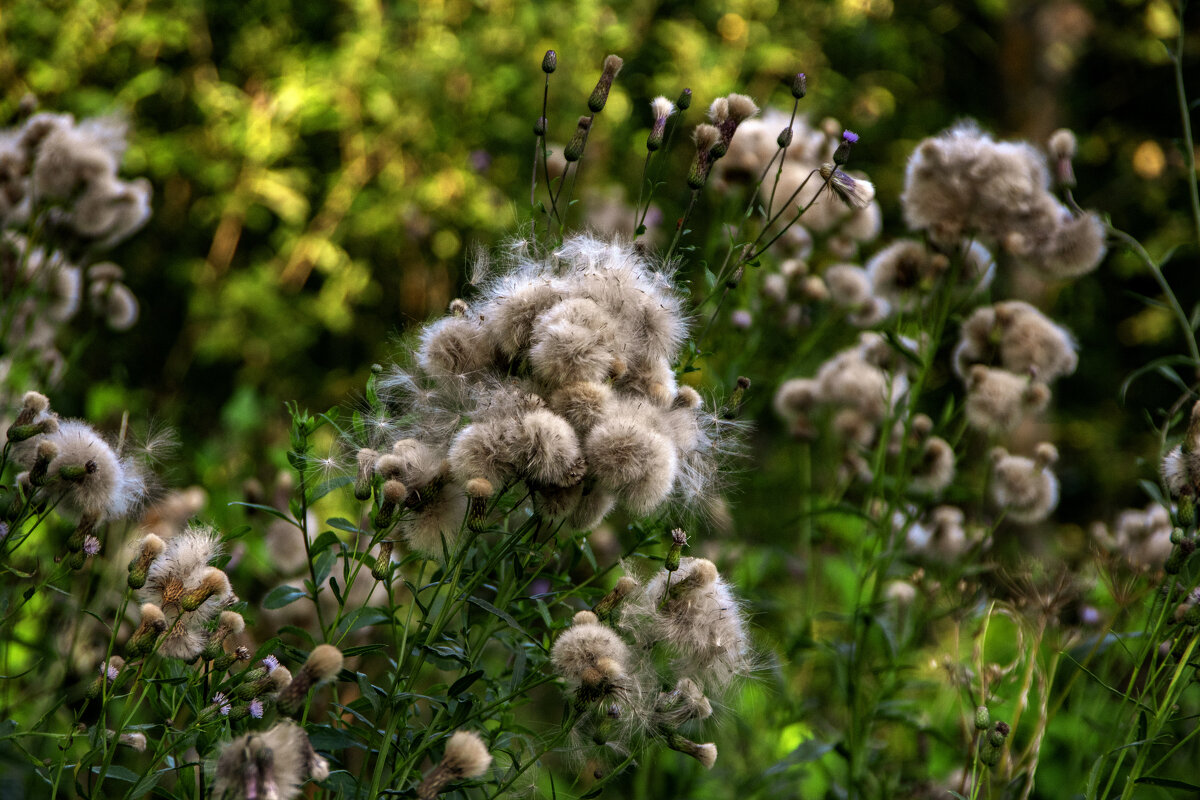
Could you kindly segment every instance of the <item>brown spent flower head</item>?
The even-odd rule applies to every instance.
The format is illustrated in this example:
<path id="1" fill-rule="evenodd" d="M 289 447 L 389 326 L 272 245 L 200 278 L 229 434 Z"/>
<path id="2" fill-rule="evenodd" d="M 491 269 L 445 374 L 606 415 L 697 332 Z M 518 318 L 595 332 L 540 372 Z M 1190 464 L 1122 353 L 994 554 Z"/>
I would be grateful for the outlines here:
<path id="1" fill-rule="evenodd" d="M 442 761 L 424 777 L 417 789 L 417 795 L 420 800 L 432 800 L 449 788 L 450 784 L 466 779 L 476 778 L 485 774 L 491 765 L 492 757 L 480 735 L 474 732 L 460 729 L 454 732 L 448 740 Z"/>
<path id="2" fill-rule="evenodd" d="M 315 647 L 304 664 L 288 685 L 279 693 L 278 706 L 281 712 L 290 715 L 295 715 L 300 711 L 310 691 L 319 684 L 335 677 L 343 665 L 343 655 L 339 649 L 331 645 L 323 644 Z"/>
<path id="3" fill-rule="evenodd" d="M 316 753 L 303 729 L 290 720 L 284 720 L 277 723 L 265 732 L 251 732 L 229 742 L 221 751 L 217 761 L 217 775 L 212 787 L 213 796 L 222 800 L 263 800 L 270 797 L 279 800 L 293 800 L 301 796 L 303 784 L 309 780 L 320 781 L 329 776 L 329 763 Z"/>
<path id="4" fill-rule="evenodd" d="M 607 101 L 613 82 L 623 65 L 623 59 L 613 53 L 605 57 L 602 73 L 588 101 L 589 110 L 594 114 L 602 111 Z"/>
<path id="5" fill-rule="evenodd" d="M 1049 469 L 1058 459 L 1057 450 L 1050 443 L 1041 443 L 1035 449 L 1035 457 L 1031 458 L 1009 454 L 1004 448 L 994 448 L 991 454 L 993 465 L 991 485 L 991 495 L 996 506 L 1005 511 L 1007 519 L 1023 524 L 1038 523 L 1048 516 L 1057 505 L 1059 497 L 1059 486 L 1057 478 Z"/>
<path id="6" fill-rule="evenodd" d="M 205 626 L 235 599 L 226 575 L 208 564 L 220 555 L 221 547 L 219 537 L 215 530 L 207 526 L 191 525 L 186 530 L 167 541 L 163 553 L 152 561 L 147 572 L 146 584 L 138 591 L 142 601 L 152 603 L 171 617 L 173 623 L 158 650 L 162 655 L 187 661 L 199 655 L 207 638 Z"/>

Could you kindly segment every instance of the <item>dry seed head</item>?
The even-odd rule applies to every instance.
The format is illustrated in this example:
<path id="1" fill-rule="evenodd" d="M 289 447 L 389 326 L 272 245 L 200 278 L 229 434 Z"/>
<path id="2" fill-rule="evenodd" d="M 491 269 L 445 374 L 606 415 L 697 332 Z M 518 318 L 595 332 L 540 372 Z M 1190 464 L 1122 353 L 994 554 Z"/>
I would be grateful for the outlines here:
<path id="1" fill-rule="evenodd" d="M 407 495 L 407 489 L 401 481 L 393 479 L 389 479 L 384 482 L 382 489 L 382 493 L 385 501 L 395 504 L 403 503 Z"/>
<path id="2" fill-rule="evenodd" d="M 760 112 L 756 103 L 750 97 L 740 94 L 731 94 L 726 97 L 728 117 L 735 122 L 739 123 L 756 115 Z"/>
<path id="3" fill-rule="evenodd" d="M 603 417 L 613 395 L 613 391 L 607 383 L 587 381 L 581 381 L 566 384 L 555 390 L 550 396 L 548 402 L 550 408 L 569 422 L 578 433 L 585 434 L 592 429 Z"/>
<path id="4" fill-rule="evenodd" d="M 1073 132 L 1065 128 L 1061 128 L 1052 133 L 1047 144 L 1051 157 L 1057 159 L 1073 159 L 1077 149 L 1077 141 Z"/>
<path id="5" fill-rule="evenodd" d="M 589 110 L 594 114 L 602 111 L 607 101 L 613 82 L 623 65 L 623 60 L 618 56 L 611 54 L 605 58 L 602 74 L 588 101 Z"/>
<path id="6" fill-rule="evenodd" d="M 698 124 L 693 132 L 693 140 L 695 143 L 698 151 L 707 153 L 720 139 L 720 132 L 715 126 L 706 124 Z M 720 99 L 714 103 L 722 101 Z"/>
<path id="7" fill-rule="evenodd" d="M 310 654 L 304 665 L 303 670 L 311 674 L 318 683 L 332 679 L 341 670 L 344 658 L 340 650 L 332 645 L 323 644 L 317 646 Z"/>
<path id="8" fill-rule="evenodd" d="M 243 632 L 245 628 L 245 622 L 243 617 L 238 613 L 231 611 L 225 611 L 220 614 L 218 625 L 218 631 L 223 631 L 227 634 L 239 634 Z"/>
<path id="9" fill-rule="evenodd" d="M 329 774 L 329 764 L 314 751 L 304 730 L 288 719 L 275 724 L 265 732 L 250 732 L 224 745 L 217 760 L 216 777 L 212 787 L 214 797 L 224 800 L 292 800 L 301 796 L 303 784 L 309 780 L 323 781 Z"/>
<path id="10" fill-rule="evenodd" d="M 492 758 L 479 734 L 471 731 L 457 730 L 450 738 L 447 744 L 442 764 L 448 770 L 460 778 L 474 778 L 483 775 L 490 766 Z"/>
<path id="11" fill-rule="evenodd" d="M 843 171 L 832 164 L 826 163 L 819 168 L 819 174 L 827 183 L 836 196 L 852 209 L 865 209 L 875 197 L 875 187 L 870 181 L 862 177 L 853 177 Z"/>
<path id="12" fill-rule="evenodd" d="M 591 611 L 583 610 L 576 613 L 572 619 L 572 625 L 577 625 L 598 624 L 600 620 L 596 614 Z"/>
<path id="13" fill-rule="evenodd" d="M 727 97 L 721 97 L 715 99 L 710 105 L 707 114 L 708 118 L 714 125 L 719 126 L 729 118 L 729 102 Z"/>
<path id="14" fill-rule="evenodd" d="M 50 404 L 48 398 L 44 395 L 35 391 L 28 391 L 23 396 L 21 410 L 14 422 L 14 425 L 28 424 L 41 414 L 48 412 Z"/>
<path id="15" fill-rule="evenodd" d="M 584 622 L 573 625 L 559 635 L 551 651 L 551 662 L 556 672 L 571 684 L 592 684 L 605 677 L 616 677 L 623 673 L 630 660 L 629 650 L 625 642 L 610 628 L 599 623 Z"/>

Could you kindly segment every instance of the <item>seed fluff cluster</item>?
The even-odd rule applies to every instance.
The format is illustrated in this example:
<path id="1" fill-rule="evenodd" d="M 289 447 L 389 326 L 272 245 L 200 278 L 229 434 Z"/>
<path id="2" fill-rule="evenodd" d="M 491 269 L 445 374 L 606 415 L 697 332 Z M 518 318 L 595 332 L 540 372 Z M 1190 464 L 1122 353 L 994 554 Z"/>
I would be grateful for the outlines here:
<path id="1" fill-rule="evenodd" d="M 137 298 L 123 282 L 123 270 L 109 262 L 88 265 L 79 257 L 111 248 L 140 229 L 149 218 L 151 187 L 147 180 L 124 181 L 117 174 L 126 146 L 126 124 L 113 116 L 76 121 L 70 114 L 35 113 L 18 126 L 0 131 L 0 281 L 10 302 L 2 305 L 6 320 L 0 365 L 0 377 L 10 369 L 16 358 L 32 359 L 44 368 L 43 378 L 52 382 L 59 378 L 65 363 L 54 342 L 60 328 L 88 304 L 93 314 L 115 330 L 126 330 L 136 322 L 139 312 Z M 11 401 L 0 392 L 0 403 Z"/>
<path id="2" fill-rule="evenodd" d="M 642 584 L 626 576 L 592 610 L 576 613 L 572 625 L 560 634 L 551 650 L 551 663 L 572 698 L 577 717 L 574 732 L 579 753 L 602 760 L 623 756 L 655 741 L 697 759 L 705 768 L 712 768 L 717 755 L 715 744 L 696 744 L 684 734 L 712 715 L 714 702 L 752 669 L 752 657 L 742 605 L 710 560 L 679 556 L 687 537 L 678 530 L 665 566 Z"/>
<path id="3" fill-rule="evenodd" d="M 389 412 L 372 426 L 371 441 L 357 451 L 357 496 L 366 500 L 373 488 L 379 505 L 376 527 L 397 528 L 412 549 L 435 556 L 456 546 L 465 519 L 476 530 L 486 525 L 494 497 L 520 481 L 531 491 L 536 510 L 574 530 L 590 530 L 618 505 L 637 515 L 652 514 L 673 500 L 687 509 L 711 510 L 719 507 L 719 459 L 731 447 L 730 424 L 708 410 L 694 388 L 678 384 L 672 368 L 687 330 L 681 299 L 667 275 L 630 244 L 579 235 L 544 256 L 532 255 L 525 244 L 514 247 L 504 265 L 471 304 L 456 299 L 448 316 L 423 328 L 409 367 L 398 368 L 377 384 Z"/>

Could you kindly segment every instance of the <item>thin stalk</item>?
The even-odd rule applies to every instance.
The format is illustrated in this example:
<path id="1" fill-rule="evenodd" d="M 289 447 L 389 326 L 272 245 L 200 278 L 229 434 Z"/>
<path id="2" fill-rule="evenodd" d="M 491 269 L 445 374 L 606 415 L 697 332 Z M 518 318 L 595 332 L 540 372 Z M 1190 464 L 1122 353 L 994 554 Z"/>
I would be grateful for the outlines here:
<path id="1" fill-rule="evenodd" d="M 1194 364 L 1200 365 L 1200 348 L 1197 344 L 1196 336 L 1189 319 L 1175 294 L 1166 280 L 1161 268 L 1138 241 L 1128 234 L 1109 225 L 1109 232 L 1128 246 L 1143 262 L 1147 266 L 1166 297 L 1169 305 L 1184 334 L 1185 341 Z"/>
<path id="2" fill-rule="evenodd" d="M 1181 0 L 1177 5 L 1178 29 L 1177 46 L 1172 56 L 1177 97 L 1184 137 L 1184 153 L 1188 174 L 1188 183 L 1192 215 L 1196 236 L 1196 243 L 1200 247 L 1200 192 L 1195 157 L 1195 148 L 1190 119 L 1191 112 L 1185 89 L 1183 71 L 1183 60 L 1186 28 L 1184 22 L 1186 0 Z"/>

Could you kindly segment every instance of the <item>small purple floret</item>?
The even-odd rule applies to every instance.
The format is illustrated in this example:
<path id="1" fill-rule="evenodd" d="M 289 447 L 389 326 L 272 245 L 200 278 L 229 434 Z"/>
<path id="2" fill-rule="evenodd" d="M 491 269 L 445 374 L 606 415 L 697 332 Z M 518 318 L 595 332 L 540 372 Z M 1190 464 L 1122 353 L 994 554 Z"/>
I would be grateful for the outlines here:
<path id="1" fill-rule="evenodd" d="M 860 137 L 855 133 L 847 129 L 848 130 L 844 130 L 842 137 L 844 142 L 851 144 L 857 143 Z"/>

